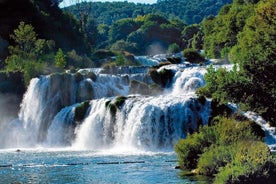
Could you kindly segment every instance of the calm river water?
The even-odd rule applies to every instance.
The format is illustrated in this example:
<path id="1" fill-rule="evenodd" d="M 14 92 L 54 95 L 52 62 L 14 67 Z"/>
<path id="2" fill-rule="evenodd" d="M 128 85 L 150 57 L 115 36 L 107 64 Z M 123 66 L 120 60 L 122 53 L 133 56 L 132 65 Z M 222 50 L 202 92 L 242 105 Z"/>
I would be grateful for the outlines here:
<path id="1" fill-rule="evenodd" d="M 177 164 L 176 159 L 176 155 L 172 152 L 148 152 L 129 154 L 120 153 L 120 154 L 109 153 L 108 151 L 102 152 L 82 151 L 33 149 L 31 150 L 20 150 L 20 152 L 16 152 L 16 150 L 0 150 L 0 183 L 72 183 L 85 183 L 110 184 L 127 183 L 136 184 L 159 183 L 206 183 L 205 181 L 201 181 L 197 178 L 190 178 L 188 179 L 182 176 L 182 171 L 174 169 Z"/>

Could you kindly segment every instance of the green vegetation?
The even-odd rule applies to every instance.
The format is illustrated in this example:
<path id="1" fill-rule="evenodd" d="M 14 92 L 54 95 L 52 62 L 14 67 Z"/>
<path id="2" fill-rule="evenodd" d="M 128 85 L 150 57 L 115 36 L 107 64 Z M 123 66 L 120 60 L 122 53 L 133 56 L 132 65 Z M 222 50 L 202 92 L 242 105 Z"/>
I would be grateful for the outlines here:
<path id="1" fill-rule="evenodd" d="M 95 51 L 98 49 L 109 49 L 119 51 L 124 50 L 133 53 L 137 55 L 166 53 L 164 52 L 173 53 L 178 52 L 186 48 L 191 48 L 202 49 L 203 41 L 203 32 L 199 24 L 205 16 L 216 15 L 221 7 L 225 4 L 231 3 L 231 0 L 222 0 L 218 1 L 210 0 L 199 1 L 189 0 L 167 0 L 165 1 L 159 1 L 155 4 L 151 5 L 138 3 L 138 4 L 123 2 L 85 2 L 65 8 L 64 11 L 74 14 L 82 26 L 80 27 L 88 27 L 81 30 L 85 36 L 93 33 L 91 37 L 88 41 Z M 89 20 L 93 20 L 90 25 Z"/>
<path id="2" fill-rule="evenodd" d="M 203 23 L 204 31 L 204 49 L 209 57 L 223 57 L 237 64 L 231 72 L 224 69 L 215 70 L 214 68 L 210 67 L 205 77 L 206 81 L 206 86 L 199 90 L 198 93 L 211 97 L 220 102 L 231 102 L 240 103 L 240 106 L 246 110 L 250 109 L 260 114 L 275 127 L 275 114 L 276 112 L 275 103 L 270 103 L 276 101 L 276 87 L 274 74 L 276 71 L 276 57 L 275 53 L 276 47 L 275 41 L 276 27 L 275 13 L 276 3 L 272 0 L 248 1 L 241 1 L 235 0 L 232 5 L 227 5 L 222 8 L 218 16 L 206 19 Z"/>
<path id="3" fill-rule="evenodd" d="M 139 3 L 137 4 L 125 2 L 99 2 L 83 3 L 86 7 L 90 7 L 89 17 L 96 18 L 96 22 L 100 24 L 110 25 L 116 21 L 120 19 L 127 18 L 135 18 L 139 15 L 143 15 L 148 14 L 152 12 L 158 12 L 168 16 L 169 17 L 177 17 L 184 21 L 188 24 L 199 23 L 203 20 L 203 18 L 209 15 L 216 15 L 221 7 L 225 4 L 231 3 L 233 1 L 231 0 L 173 0 L 158 0 L 156 4 L 151 5 Z M 80 17 L 79 14 L 78 6 L 72 6 L 65 9 Z"/>
<path id="4" fill-rule="evenodd" d="M 62 50 L 63 49 L 58 49 L 58 50 L 55 56 L 55 63 L 57 67 L 61 68 L 65 68 L 66 64 L 66 59 L 64 54 Z"/>
<path id="5" fill-rule="evenodd" d="M 249 183 L 255 181 L 264 181 L 272 183 L 273 179 L 275 179 L 276 167 L 276 160 L 272 158 L 270 151 L 266 144 L 262 142 L 262 138 L 255 132 L 254 123 L 247 121 L 239 121 L 232 119 L 217 117 L 213 121 L 211 126 L 205 126 L 200 128 L 199 131 L 193 134 L 189 134 L 186 139 L 181 139 L 175 146 L 175 150 L 178 156 L 180 167 L 183 169 L 193 170 L 198 174 L 214 177 L 214 183 Z"/>
<path id="6" fill-rule="evenodd" d="M 200 63 L 204 61 L 206 59 L 195 49 L 188 48 L 183 51 L 183 55 L 186 59 L 188 61 L 191 63 Z"/>
<path id="7" fill-rule="evenodd" d="M 24 78 L 25 84 L 28 84 L 31 78 L 36 76 L 40 73 L 42 73 L 43 65 L 40 59 L 41 55 L 46 53 L 53 46 L 53 42 L 50 40 L 38 39 L 33 27 L 29 24 L 25 24 L 24 22 L 20 22 L 20 24 L 17 29 L 15 29 L 11 37 L 17 45 L 13 46 L 9 46 L 9 51 L 10 55 L 6 58 L 6 71 L 10 72 L 13 71 L 19 71 L 24 73 Z"/>

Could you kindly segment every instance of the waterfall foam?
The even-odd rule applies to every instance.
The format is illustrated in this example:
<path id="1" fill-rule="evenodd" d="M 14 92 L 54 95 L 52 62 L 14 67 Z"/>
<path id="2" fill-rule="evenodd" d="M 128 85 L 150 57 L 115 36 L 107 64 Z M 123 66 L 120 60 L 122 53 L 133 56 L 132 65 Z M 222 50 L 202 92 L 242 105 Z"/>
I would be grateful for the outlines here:
<path id="1" fill-rule="evenodd" d="M 126 148 L 130 149 L 135 148 L 155 150 L 157 149 L 172 148 L 173 144 L 181 137 L 185 137 L 189 131 L 196 131 L 199 125 L 207 123 L 210 111 L 209 102 L 204 105 L 197 101 L 196 95 L 181 95 L 177 96 L 169 95 L 155 97 L 149 96 L 142 96 L 130 97 L 126 99 L 123 106 L 117 110 L 115 115 L 112 114 L 105 105 L 108 99 L 95 100 L 91 101 L 91 109 L 89 114 L 77 131 L 77 137 L 73 147 L 76 149 L 103 149 L 115 147 Z"/>

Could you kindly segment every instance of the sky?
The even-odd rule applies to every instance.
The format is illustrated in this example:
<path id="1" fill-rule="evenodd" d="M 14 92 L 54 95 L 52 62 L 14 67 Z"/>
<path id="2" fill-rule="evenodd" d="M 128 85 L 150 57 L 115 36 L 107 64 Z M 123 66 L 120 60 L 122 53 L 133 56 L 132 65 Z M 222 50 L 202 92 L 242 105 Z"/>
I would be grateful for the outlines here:
<path id="1" fill-rule="evenodd" d="M 157 2 L 157 0 L 86 0 L 88 1 L 92 1 L 97 2 L 101 1 L 102 2 L 108 2 L 108 1 L 110 2 L 117 1 L 115 2 L 122 1 L 122 2 L 125 1 L 137 3 L 139 3 L 152 4 Z M 77 0 L 63 0 L 63 1 L 60 5 L 60 7 L 68 6 L 75 2 L 77 2 Z M 80 2 L 85 0 L 79 0 Z"/>

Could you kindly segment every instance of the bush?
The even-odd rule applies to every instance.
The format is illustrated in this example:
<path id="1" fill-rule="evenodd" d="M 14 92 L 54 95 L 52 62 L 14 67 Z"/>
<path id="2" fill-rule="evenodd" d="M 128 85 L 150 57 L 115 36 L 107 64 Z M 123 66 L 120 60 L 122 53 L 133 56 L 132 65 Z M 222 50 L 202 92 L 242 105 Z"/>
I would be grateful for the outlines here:
<path id="1" fill-rule="evenodd" d="M 200 53 L 197 53 L 199 52 L 195 49 L 187 48 L 189 49 L 185 49 L 183 52 L 183 56 L 187 59 L 186 60 L 192 63 L 200 63 L 204 61 L 205 60 L 203 56 L 200 55 Z"/>
<path id="2" fill-rule="evenodd" d="M 167 51 L 168 54 L 174 54 L 180 52 L 180 48 L 178 44 L 174 43 L 172 44 L 170 44 Z"/>
<path id="3" fill-rule="evenodd" d="M 220 167 L 223 167 L 232 160 L 233 154 L 231 148 L 231 146 L 222 146 L 212 145 L 209 149 L 200 156 L 197 167 L 198 169 L 198 173 L 208 176 L 214 176 L 212 175 L 218 173 Z"/>
<path id="4" fill-rule="evenodd" d="M 275 160 L 273 160 L 272 156 L 269 149 L 265 143 L 258 141 L 241 141 L 235 145 L 236 148 L 232 163 L 231 161 L 226 167 L 221 168 L 220 172 L 216 176 L 214 183 L 220 184 L 221 183 L 245 183 L 249 184 L 254 183 L 273 183 L 273 179 L 275 179 L 276 169 Z"/>
<path id="5" fill-rule="evenodd" d="M 260 141 L 263 137 L 258 137 L 252 122 L 244 121 L 239 122 L 233 119 L 217 117 L 212 121 L 214 121 L 212 126 L 205 126 L 200 128 L 199 132 L 187 136 L 186 140 L 181 140 L 176 144 L 175 149 L 179 159 L 180 167 L 184 169 L 196 169 L 197 173 L 209 176 L 215 176 L 214 183 L 256 183 L 256 181 L 261 182 L 272 182 L 276 175 L 276 162 L 273 158 L 267 145 Z"/>
<path id="6" fill-rule="evenodd" d="M 206 126 L 204 127 L 200 127 L 199 132 L 200 133 L 188 134 L 188 136 L 184 139 L 180 139 L 178 143 L 175 146 L 175 150 L 178 156 L 180 167 L 184 169 L 195 169 L 197 166 L 198 160 L 201 154 L 203 153 L 204 149 L 209 147 L 212 143 L 216 141 L 216 134 L 215 129 L 210 128 Z"/>

